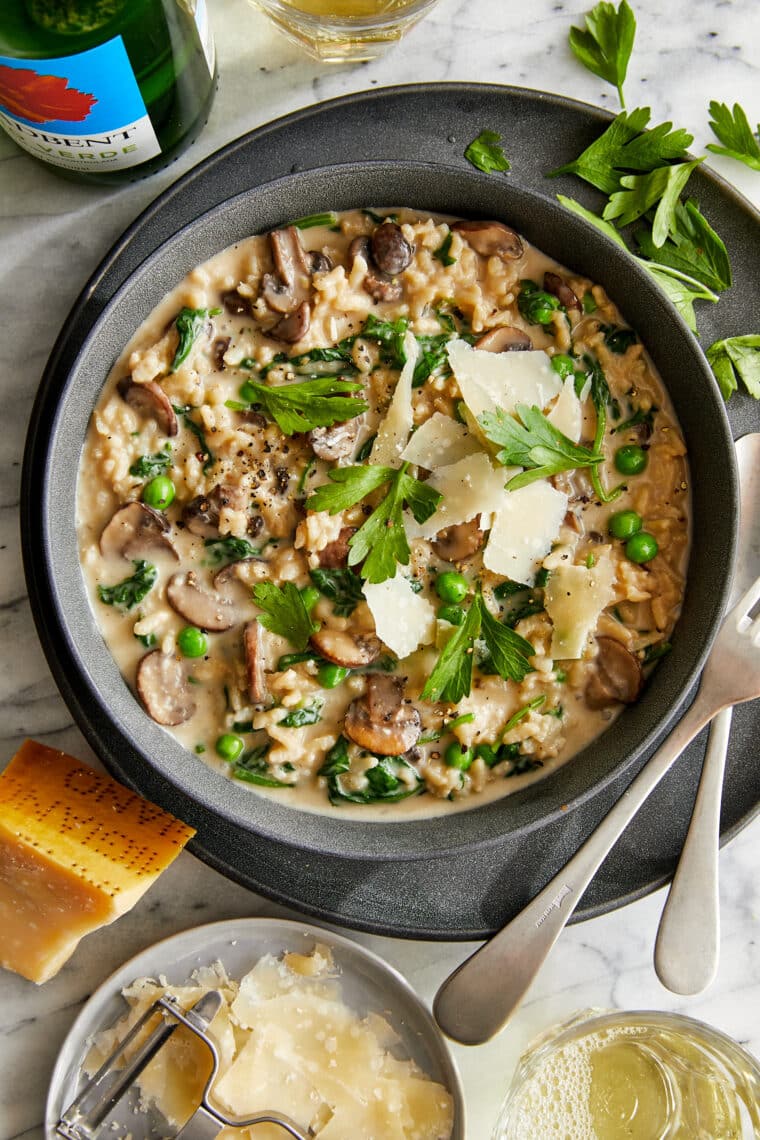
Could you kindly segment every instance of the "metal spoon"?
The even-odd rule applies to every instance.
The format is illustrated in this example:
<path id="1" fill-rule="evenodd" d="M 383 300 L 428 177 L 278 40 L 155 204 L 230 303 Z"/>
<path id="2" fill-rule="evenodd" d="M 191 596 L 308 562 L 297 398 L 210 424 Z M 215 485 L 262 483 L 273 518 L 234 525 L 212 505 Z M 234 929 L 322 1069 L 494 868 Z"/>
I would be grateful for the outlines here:
<path id="1" fill-rule="evenodd" d="M 718 715 L 712 723 L 692 818 L 676 872 L 661 916 L 654 954 L 655 970 L 662 984 L 675 993 L 693 995 L 702 992 L 714 979 L 718 969 L 720 930 L 718 864 L 721 800 L 732 713 L 729 707 Z M 734 604 L 760 572 L 760 432 L 742 437 L 736 444 L 740 489 L 740 522 L 736 568 L 730 604 Z"/>
<path id="2" fill-rule="evenodd" d="M 724 619 L 702 674 L 701 683 L 693 703 L 678 724 L 571 859 L 538 894 L 503 930 L 461 965 L 439 988 L 432 1011 L 440 1027 L 451 1037 L 465 1044 L 481 1044 L 500 1030 L 511 1018 L 602 862 L 639 809 L 697 733 L 727 706 L 760 697 L 760 618 L 751 619 L 760 601 L 760 576 Z"/>

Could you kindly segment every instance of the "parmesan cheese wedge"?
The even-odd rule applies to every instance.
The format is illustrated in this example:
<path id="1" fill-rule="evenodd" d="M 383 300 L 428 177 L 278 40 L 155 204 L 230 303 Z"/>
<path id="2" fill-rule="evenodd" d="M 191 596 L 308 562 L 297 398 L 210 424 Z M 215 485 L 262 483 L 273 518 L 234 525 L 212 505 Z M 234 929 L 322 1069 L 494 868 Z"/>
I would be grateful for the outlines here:
<path id="1" fill-rule="evenodd" d="M 413 435 L 401 454 L 402 459 L 431 471 L 454 463 L 482 449 L 466 426 L 439 412 L 435 412 Z"/>
<path id="2" fill-rule="evenodd" d="M 615 571 L 608 553 L 600 553 L 593 567 L 583 565 L 561 564 L 550 573 L 545 590 L 545 607 L 553 625 L 551 649 L 552 656 L 559 660 L 582 658 L 590 635 L 595 630 L 601 611 L 612 602 Z"/>
<path id="3" fill-rule="evenodd" d="M 493 353 L 473 348 L 464 340 L 454 339 L 446 346 L 450 364 L 465 403 L 476 419 L 486 412 L 494 412 L 498 409 L 512 413 L 518 404 L 535 405 L 542 409 L 562 391 L 563 382 L 553 369 L 546 353 L 541 350 L 518 352 Z"/>
<path id="4" fill-rule="evenodd" d="M 27 740 L 0 777 L 0 964 L 39 984 L 55 975 L 85 935 L 112 921 L 131 909 L 194 834 L 194 830 L 102 774 L 59 751 Z"/>
<path id="5" fill-rule="evenodd" d="M 413 374 L 420 350 L 417 340 L 411 332 L 407 332 L 404 339 L 404 349 L 406 356 L 406 362 L 401 372 L 388 409 L 379 427 L 369 460 L 371 464 L 394 466 L 398 464 L 413 426 L 412 387 Z"/>
<path id="6" fill-rule="evenodd" d="M 419 594 L 415 593 L 409 580 L 398 568 L 395 577 L 378 584 L 364 583 L 363 591 L 374 620 L 377 635 L 399 659 L 405 658 L 422 644 L 432 644 L 436 635 L 436 618 L 434 606 Z"/>
<path id="7" fill-rule="evenodd" d="M 430 538 L 443 529 L 469 520 L 481 514 L 490 514 L 502 508 L 508 494 L 505 490 L 505 484 L 515 469 L 494 466 L 483 452 L 478 452 L 450 465 L 437 469 L 427 482 L 427 486 L 441 493 L 443 497 L 433 515 L 416 529 L 420 537 Z"/>
<path id="8" fill-rule="evenodd" d="M 532 586 L 538 566 L 549 551 L 558 534 L 567 510 L 568 496 L 545 481 L 537 481 L 505 494 L 501 506 L 494 519 L 483 559 L 486 568 L 517 582 Z"/>

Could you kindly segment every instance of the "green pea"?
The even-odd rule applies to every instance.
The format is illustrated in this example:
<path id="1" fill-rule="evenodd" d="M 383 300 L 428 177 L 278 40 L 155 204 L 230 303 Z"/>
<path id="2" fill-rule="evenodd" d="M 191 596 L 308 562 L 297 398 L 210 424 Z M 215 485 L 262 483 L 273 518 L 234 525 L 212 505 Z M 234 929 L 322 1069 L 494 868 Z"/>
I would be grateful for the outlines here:
<path id="1" fill-rule="evenodd" d="M 628 540 L 625 547 L 626 556 L 635 563 L 642 564 L 650 561 L 657 555 L 659 547 L 655 537 L 644 531 L 639 531 Z"/>
<path id="2" fill-rule="evenodd" d="M 566 354 L 560 353 L 553 356 L 551 360 L 551 365 L 553 369 L 563 380 L 575 374 L 575 363 L 572 357 Z"/>
<path id="3" fill-rule="evenodd" d="M 186 626 L 178 634 L 176 640 L 179 649 L 183 656 L 190 658 L 197 658 L 205 655 L 208 649 L 208 639 L 206 634 L 201 630 L 194 626 Z"/>
<path id="4" fill-rule="evenodd" d="M 244 750 L 245 744 L 243 740 L 240 736 L 229 733 L 225 733 L 218 738 L 215 746 L 217 754 L 223 759 L 227 761 L 232 762 L 238 759 Z"/>
<path id="5" fill-rule="evenodd" d="M 609 533 L 617 538 L 626 540 L 641 531 L 642 523 L 642 518 L 638 513 L 632 510 L 624 510 L 612 514 L 609 519 L 608 525 Z"/>
<path id="6" fill-rule="evenodd" d="M 466 748 L 458 742 L 454 742 L 446 748 L 444 755 L 444 759 L 447 766 L 459 769 L 465 771 L 470 767 L 474 759 L 474 754 L 472 749 Z"/>
<path id="7" fill-rule="evenodd" d="M 464 622 L 465 616 L 465 612 L 457 605 L 444 605 L 439 608 L 437 612 L 437 617 L 441 620 L 448 622 L 453 625 L 458 626 Z"/>
<path id="8" fill-rule="evenodd" d="M 498 750 L 491 745 L 487 744 L 478 744 L 475 749 L 475 756 L 482 759 L 489 768 L 494 767 L 499 761 Z"/>
<path id="9" fill-rule="evenodd" d="M 320 591 L 314 585 L 307 585 L 299 590 L 308 614 L 313 609 L 320 597 Z"/>
<path id="10" fill-rule="evenodd" d="M 644 471 L 648 463 L 648 455 L 640 445 L 630 444 L 621 446 L 615 453 L 615 465 L 618 471 L 625 475 L 635 475 Z"/>
<path id="11" fill-rule="evenodd" d="M 174 483 L 167 475 L 158 475 L 145 484 L 142 494 L 143 503 L 155 509 L 164 510 L 173 502 L 176 493 Z"/>
<path id="12" fill-rule="evenodd" d="M 469 591 L 469 584 L 463 574 L 455 571 L 447 571 L 437 576 L 435 587 L 439 597 L 443 602 L 456 604 L 464 600 Z"/>
<path id="13" fill-rule="evenodd" d="M 318 668 L 318 679 L 322 687 L 326 689 L 331 689 L 337 687 L 349 675 L 350 669 L 331 663 L 325 663 Z"/>

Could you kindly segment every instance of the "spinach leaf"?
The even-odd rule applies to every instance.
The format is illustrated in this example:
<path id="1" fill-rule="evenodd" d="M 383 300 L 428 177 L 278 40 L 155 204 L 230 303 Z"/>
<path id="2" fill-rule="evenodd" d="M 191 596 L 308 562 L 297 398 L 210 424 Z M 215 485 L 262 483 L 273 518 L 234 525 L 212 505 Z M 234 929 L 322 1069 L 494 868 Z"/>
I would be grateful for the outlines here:
<path id="1" fill-rule="evenodd" d="M 338 616 L 350 616 L 358 604 L 364 600 L 361 578 L 352 570 L 348 568 L 327 569 L 315 568 L 309 572 L 312 580 L 321 593 L 333 601 L 333 612 Z"/>
<path id="2" fill-rule="evenodd" d="M 323 702 L 316 700 L 309 704 L 292 710 L 282 719 L 277 724 L 283 727 L 295 728 L 318 723 L 321 719 L 321 714 Z"/>
<path id="3" fill-rule="evenodd" d="M 346 789 L 341 779 L 351 768 L 347 739 L 341 736 L 328 754 L 319 774 L 326 778 L 328 795 L 332 803 L 350 802 L 360 804 L 389 803 L 397 802 L 424 791 L 424 784 L 416 770 L 401 756 L 379 757 L 376 765 L 366 770 L 363 774 L 367 785 L 359 791 Z"/>
<path id="4" fill-rule="evenodd" d="M 112 586 L 98 585 L 98 596 L 101 602 L 125 610 L 130 610 L 142 600 L 154 586 L 158 577 L 158 572 L 155 566 L 144 560 L 132 560 L 135 571 L 133 575 Z"/>
<path id="5" fill-rule="evenodd" d="M 180 311 L 175 320 L 175 324 L 179 337 L 179 342 L 170 369 L 172 373 L 176 372 L 189 356 L 194 343 L 203 330 L 209 317 L 221 314 L 221 308 L 207 309 L 192 309 L 184 306 Z"/>
<path id="6" fill-rule="evenodd" d="M 231 764 L 231 773 L 234 778 L 259 786 L 274 788 L 295 786 L 296 781 L 287 781 L 276 778 L 267 762 L 268 744 L 251 749 Z"/>
<path id="7" fill-rule="evenodd" d="M 130 475 L 146 480 L 163 473 L 171 466 L 172 460 L 170 444 L 166 444 L 165 448 L 161 451 L 152 455 L 144 455 L 138 458 L 129 468 Z"/>
<path id="8" fill-rule="evenodd" d="M 260 555 L 262 548 L 256 548 L 248 540 L 233 536 L 222 537 L 204 540 L 204 545 L 209 552 L 212 564 L 217 565 L 227 561 L 236 561 Z"/>

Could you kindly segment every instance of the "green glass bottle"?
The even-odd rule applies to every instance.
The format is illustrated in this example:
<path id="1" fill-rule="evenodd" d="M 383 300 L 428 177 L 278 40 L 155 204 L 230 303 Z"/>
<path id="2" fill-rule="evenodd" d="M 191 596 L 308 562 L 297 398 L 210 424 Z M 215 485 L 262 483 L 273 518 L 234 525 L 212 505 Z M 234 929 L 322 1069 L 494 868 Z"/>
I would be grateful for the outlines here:
<path id="1" fill-rule="evenodd" d="M 208 26 L 206 0 L 2 0 L 0 7 L 0 124 L 23 149 L 69 176 L 109 184 L 141 177 L 166 164 L 194 140 L 208 117 L 216 86 L 215 51 Z"/>

